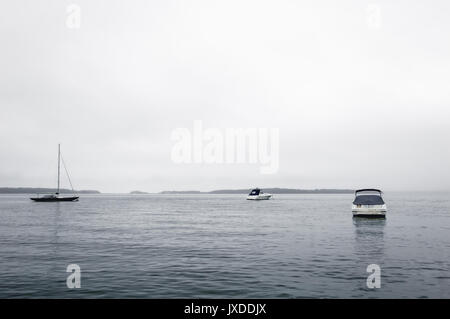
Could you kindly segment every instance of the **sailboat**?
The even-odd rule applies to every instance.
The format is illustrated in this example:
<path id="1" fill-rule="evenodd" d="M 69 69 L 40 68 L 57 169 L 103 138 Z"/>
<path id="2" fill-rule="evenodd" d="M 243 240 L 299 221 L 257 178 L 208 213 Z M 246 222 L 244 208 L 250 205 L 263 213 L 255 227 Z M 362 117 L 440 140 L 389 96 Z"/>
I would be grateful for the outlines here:
<path id="1" fill-rule="evenodd" d="M 60 196 L 60 169 L 61 157 L 60 144 L 58 144 L 58 176 L 56 193 L 42 196 L 35 197 L 30 199 L 36 202 L 65 202 L 78 201 L 79 197 L 78 196 L 74 196 L 64 197 Z M 72 184 L 65 165 L 63 160 L 63 162 L 64 168 L 66 172 L 70 184 L 72 189 L 73 194 L 74 192 L 74 188 L 73 190 Z"/>

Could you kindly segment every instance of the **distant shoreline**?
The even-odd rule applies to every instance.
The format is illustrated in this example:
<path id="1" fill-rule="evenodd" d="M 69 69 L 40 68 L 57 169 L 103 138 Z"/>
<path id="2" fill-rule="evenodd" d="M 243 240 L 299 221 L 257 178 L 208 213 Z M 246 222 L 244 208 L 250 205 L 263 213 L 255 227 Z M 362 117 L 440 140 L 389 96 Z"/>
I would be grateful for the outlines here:
<path id="1" fill-rule="evenodd" d="M 354 193 L 354 190 L 346 189 L 302 189 L 280 188 L 263 188 L 263 192 L 274 194 L 349 194 Z M 158 194 L 247 194 L 251 191 L 250 187 L 249 189 L 231 189 L 215 190 L 206 192 L 198 191 L 163 191 Z"/>
<path id="2" fill-rule="evenodd" d="M 280 188 L 263 188 L 263 192 L 274 194 L 349 194 L 354 193 L 354 190 L 346 189 L 302 189 Z M 209 191 L 185 190 L 187 191 L 163 191 L 155 193 L 136 190 L 128 193 L 132 195 L 161 194 L 175 194 L 179 195 L 186 194 L 229 194 L 248 194 L 251 189 L 225 189 Z M 55 193 L 55 188 L 44 188 L 22 187 L 0 187 L 0 194 L 42 194 Z M 81 194 L 102 194 L 99 190 L 75 190 L 74 193 Z M 70 189 L 60 189 L 60 194 L 69 194 L 73 193 Z M 128 194 L 126 193 L 116 193 L 119 194 Z"/>
<path id="3" fill-rule="evenodd" d="M 1 187 L 0 190 L 0 194 L 40 194 L 55 193 L 56 189 L 54 188 L 42 188 L 22 187 Z M 74 191 L 67 189 L 60 189 L 60 193 L 63 194 L 74 193 L 74 192 L 78 194 L 101 194 L 101 192 L 96 190 L 74 190 Z"/>

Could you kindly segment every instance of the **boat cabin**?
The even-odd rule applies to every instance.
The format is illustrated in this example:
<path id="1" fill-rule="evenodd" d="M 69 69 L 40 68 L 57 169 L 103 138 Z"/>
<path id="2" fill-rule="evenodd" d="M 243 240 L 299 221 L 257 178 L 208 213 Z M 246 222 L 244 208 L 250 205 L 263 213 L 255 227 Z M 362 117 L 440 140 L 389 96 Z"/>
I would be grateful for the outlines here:
<path id="1" fill-rule="evenodd" d="M 249 195 L 252 196 L 256 196 L 260 194 L 261 192 L 262 191 L 258 188 L 255 188 L 254 190 L 253 188 Z"/>

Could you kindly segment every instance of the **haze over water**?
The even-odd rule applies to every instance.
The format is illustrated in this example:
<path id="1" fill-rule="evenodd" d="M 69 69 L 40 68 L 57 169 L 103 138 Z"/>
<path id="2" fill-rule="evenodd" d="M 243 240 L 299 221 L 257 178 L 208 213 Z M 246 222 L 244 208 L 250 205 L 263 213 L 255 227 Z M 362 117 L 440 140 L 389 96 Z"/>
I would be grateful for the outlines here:
<path id="1" fill-rule="evenodd" d="M 290 298 L 313 297 L 344 298 L 450 298 L 450 197 L 448 193 L 388 193 L 384 196 L 388 206 L 387 220 L 352 219 L 351 210 L 352 195 L 277 195 L 270 201 L 246 201 L 243 195 L 84 195 L 77 203 L 33 203 L 24 195 L 0 195 L 0 297 L 53 298 L 170 298 L 181 297 L 204 298 Z M 66 266 L 75 263 L 81 267 L 81 289 L 68 289 L 66 285 Z M 368 264 L 379 264 L 381 268 L 381 289 L 368 289 L 366 285 Z"/>

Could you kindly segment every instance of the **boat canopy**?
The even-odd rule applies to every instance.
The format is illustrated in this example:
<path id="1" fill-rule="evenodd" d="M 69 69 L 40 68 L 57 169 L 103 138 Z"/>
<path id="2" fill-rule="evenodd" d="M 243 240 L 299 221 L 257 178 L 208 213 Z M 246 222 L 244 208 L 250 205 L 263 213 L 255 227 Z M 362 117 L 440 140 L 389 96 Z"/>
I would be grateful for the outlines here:
<path id="1" fill-rule="evenodd" d="M 259 195 L 260 193 L 260 189 L 256 188 L 257 189 L 253 189 L 250 193 L 249 195 Z"/>
<path id="2" fill-rule="evenodd" d="M 382 194 L 382 191 L 378 189 L 359 189 L 355 191 L 355 195 L 359 194 L 357 193 L 366 192 L 376 192 L 380 194 Z"/>

